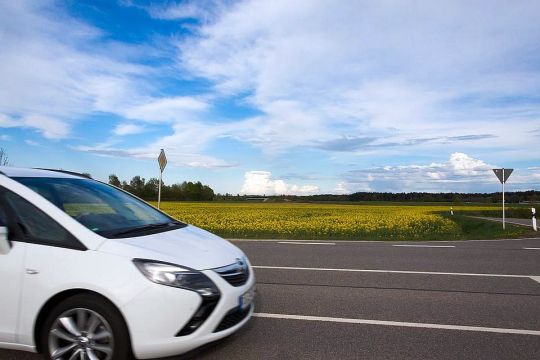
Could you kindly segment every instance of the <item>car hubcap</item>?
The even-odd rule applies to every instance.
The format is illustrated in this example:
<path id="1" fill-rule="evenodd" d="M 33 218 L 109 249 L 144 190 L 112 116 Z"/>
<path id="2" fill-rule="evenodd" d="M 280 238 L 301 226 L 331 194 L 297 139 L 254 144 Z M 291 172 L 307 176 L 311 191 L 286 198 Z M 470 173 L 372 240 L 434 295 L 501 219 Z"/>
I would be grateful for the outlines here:
<path id="1" fill-rule="evenodd" d="M 100 315 L 92 310 L 81 308 L 65 311 L 54 322 L 49 333 L 48 343 L 50 357 L 55 360 L 111 360 L 114 346 L 112 329 L 106 320 Z"/>

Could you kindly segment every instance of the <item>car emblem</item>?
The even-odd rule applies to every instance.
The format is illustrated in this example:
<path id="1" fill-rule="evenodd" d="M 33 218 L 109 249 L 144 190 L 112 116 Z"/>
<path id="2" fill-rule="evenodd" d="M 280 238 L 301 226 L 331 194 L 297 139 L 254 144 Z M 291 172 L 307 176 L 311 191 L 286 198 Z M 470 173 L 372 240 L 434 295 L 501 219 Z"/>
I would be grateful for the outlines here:
<path id="1" fill-rule="evenodd" d="M 240 271 L 244 274 L 246 274 L 248 270 L 247 264 L 241 259 L 239 258 L 237 258 L 237 266 Z"/>

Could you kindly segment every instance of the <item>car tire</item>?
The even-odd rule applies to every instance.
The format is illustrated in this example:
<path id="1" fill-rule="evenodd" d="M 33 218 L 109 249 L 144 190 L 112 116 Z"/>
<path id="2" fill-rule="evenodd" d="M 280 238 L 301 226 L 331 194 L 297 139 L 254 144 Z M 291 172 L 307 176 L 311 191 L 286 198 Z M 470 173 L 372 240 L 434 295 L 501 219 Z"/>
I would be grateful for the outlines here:
<path id="1" fill-rule="evenodd" d="M 78 294 L 62 301 L 53 308 L 48 315 L 40 332 L 39 340 L 44 357 L 48 360 L 88 359 L 111 360 L 128 360 L 132 358 L 130 339 L 127 327 L 122 316 L 115 306 L 101 297 L 90 294 Z M 64 355 L 57 355 L 65 351 Z"/>

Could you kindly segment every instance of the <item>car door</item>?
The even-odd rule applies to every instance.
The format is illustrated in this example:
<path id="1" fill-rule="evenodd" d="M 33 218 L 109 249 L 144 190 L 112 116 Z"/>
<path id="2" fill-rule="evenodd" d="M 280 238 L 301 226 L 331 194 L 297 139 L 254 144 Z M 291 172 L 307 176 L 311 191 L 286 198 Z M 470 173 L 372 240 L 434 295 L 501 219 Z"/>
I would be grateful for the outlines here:
<path id="1" fill-rule="evenodd" d="M 55 220 L 27 200 L 11 191 L 4 190 L 4 205 L 13 215 L 16 229 L 21 233 L 19 240 L 26 247 L 23 265 L 23 279 L 19 283 L 20 294 L 18 300 L 20 306 L 16 341 L 21 344 L 28 345 L 33 345 L 33 328 L 37 316 L 44 303 L 55 293 L 51 287 L 62 281 L 62 272 L 71 270 L 65 266 L 67 258 L 73 261 L 75 252 L 75 259 L 81 258 L 80 253 L 87 249 L 70 233 Z"/>
<path id="2" fill-rule="evenodd" d="M 6 226 L 10 229 L 9 236 L 12 246 L 10 251 L 6 254 L 0 255 L 0 343 L 17 343 L 16 337 L 19 309 L 24 278 L 24 264 L 26 252 L 26 243 L 20 242 L 14 229 L 13 217 L 9 214 L 5 205 L 5 199 L 6 189 L 0 186 L 0 226 Z"/>

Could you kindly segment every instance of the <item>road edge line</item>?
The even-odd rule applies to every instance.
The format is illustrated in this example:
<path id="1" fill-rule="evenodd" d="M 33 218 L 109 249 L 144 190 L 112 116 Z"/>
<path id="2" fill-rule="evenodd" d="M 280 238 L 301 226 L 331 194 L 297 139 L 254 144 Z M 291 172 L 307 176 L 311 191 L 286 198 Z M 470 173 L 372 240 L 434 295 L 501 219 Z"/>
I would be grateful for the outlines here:
<path id="1" fill-rule="evenodd" d="M 345 318 L 326 317 L 302 315 L 277 314 L 271 313 L 254 313 L 253 316 L 259 318 L 265 318 L 282 319 L 308 321 L 315 321 L 341 323 L 369 325 L 419 328 L 423 328 L 445 330 L 484 332 L 508 334 L 527 335 L 540 336 L 540 331 L 536 330 L 502 328 L 471 326 L 454 325 L 442 324 L 422 323 L 405 322 L 378 320 Z"/>

